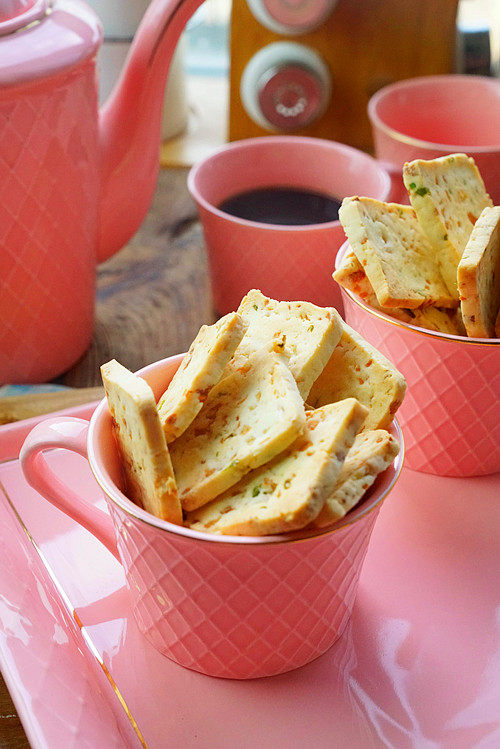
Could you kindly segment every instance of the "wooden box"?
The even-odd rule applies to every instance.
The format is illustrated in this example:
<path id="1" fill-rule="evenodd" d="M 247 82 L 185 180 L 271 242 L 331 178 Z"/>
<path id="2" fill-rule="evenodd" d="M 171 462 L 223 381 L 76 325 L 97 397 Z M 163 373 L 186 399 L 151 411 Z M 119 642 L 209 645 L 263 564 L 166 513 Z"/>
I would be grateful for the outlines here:
<path id="1" fill-rule="evenodd" d="M 418 76 L 453 72 L 457 0 L 339 0 L 331 13 L 318 28 L 298 36 L 285 36 L 272 32 L 256 20 L 245 0 L 233 0 L 230 49 L 231 61 L 230 83 L 229 138 L 233 140 L 269 134 L 273 131 L 256 124 L 245 111 L 240 98 L 240 84 L 243 71 L 256 52 L 272 42 L 288 40 L 310 47 L 320 55 L 328 67 L 331 78 L 331 96 L 325 112 L 319 119 L 294 133 L 332 139 L 366 150 L 372 149 L 371 128 L 366 112 L 368 100 L 379 88 L 397 80 Z"/>

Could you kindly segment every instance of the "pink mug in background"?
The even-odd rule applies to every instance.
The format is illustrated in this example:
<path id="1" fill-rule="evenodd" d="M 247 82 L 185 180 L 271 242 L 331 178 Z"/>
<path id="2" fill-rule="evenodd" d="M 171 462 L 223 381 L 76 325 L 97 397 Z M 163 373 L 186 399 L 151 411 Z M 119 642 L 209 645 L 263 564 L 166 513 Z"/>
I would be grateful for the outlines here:
<path id="1" fill-rule="evenodd" d="M 383 167 L 367 154 L 345 145 L 331 141 L 297 136 L 270 136 L 234 142 L 221 148 L 193 167 L 188 178 L 188 187 L 197 204 L 207 246 L 215 310 L 221 315 L 237 308 L 242 297 L 252 288 L 258 288 L 267 295 L 280 300 L 307 300 L 322 306 L 334 306 L 341 309 L 340 294 L 330 280 L 336 253 L 346 238 L 339 220 L 325 223 L 294 226 L 263 223 L 241 219 L 220 210 L 219 205 L 228 198 L 256 188 L 279 187 L 300 188 L 338 198 L 355 194 L 386 200 L 391 198 L 391 180 Z"/>
<path id="2" fill-rule="evenodd" d="M 380 505 L 398 479 L 403 461 L 402 434 L 396 422 L 390 429 L 402 447 L 394 463 L 379 475 L 361 503 L 333 528 L 263 537 L 235 537 L 206 534 L 159 520 L 130 501 L 122 492 L 122 475 L 106 401 L 101 402 L 89 422 L 64 416 L 45 420 L 35 427 L 24 442 L 20 457 L 27 481 L 46 498 L 96 536 L 123 565 L 134 614 L 139 629 L 160 652 L 181 665 L 209 675 L 241 679 L 269 676 L 300 667 L 324 653 L 342 633 L 352 612 L 360 572 Z M 46 462 L 42 451 L 62 447 L 86 456 L 107 503 L 109 515 L 93 505 L 57 477 Z M 151 365 L 138 372 L 151 386 L 158 399 L 182 361 L 181 354 Z"/>
<path id="3" fill-rule="evenodd" d="M 342 289 L 345 319 L 363 337 L 390 359 L 406 378 L 408 385 L 404 401 L 398 412 L 398 419 L 404 432 L 406 451 L 405 464 L 408 468 L 442 476 L 475 476 L 500 472 L 500 339 L 475 339 L 427 330 L 402 322 L 370 307 L 349 291 Z M 350 247 L 347 241 L 337 254 L 337 269 Z"/>
<path id="4" fill-rule="evenodd" d="M 376 156 L 384 162 L 393 176 L 398 175 L 402 186 L 401 171 L 404 163 L 418 158 L 431 159 L 455 152 L 464 152 L 474 158 L 494 203 L 500 205 L 500 79 L 463 75 L 443 75 L 417 78 L 401 81 L 379 90 L 369 101 L 368 114 L 372 124 Z"/>

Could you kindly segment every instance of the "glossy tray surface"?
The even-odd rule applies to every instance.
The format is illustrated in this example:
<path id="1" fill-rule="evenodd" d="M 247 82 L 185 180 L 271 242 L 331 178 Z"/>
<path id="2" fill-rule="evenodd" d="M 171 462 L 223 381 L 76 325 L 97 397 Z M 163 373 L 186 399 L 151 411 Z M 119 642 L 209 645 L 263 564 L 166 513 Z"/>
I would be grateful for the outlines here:
<path id="1" fill-rule="evenodd" d="M 0 665 L 33 747 L 169 747 L 299 747 L 364 749 L 369 747 L 483 749 L 500 746 L 500 618 L 499 595 L 500 475 L 465 479 L 439 478 L 406 470 L 380 512 L 367 555 L 353 616 L 343 636 L 326 655 L 298 671 L 271 678 L 240 682 L 212 678 L 184 669 L 158 654 L 139 633 L 131 615 L 121 567 L 101 545 L 27 486 L 15 457 L 30 424 L 0 428 L 0 558 Z M 104 509 L 104 503 L 84 458 L 57 449 L 46 456 L 59 474 Z M 69 410 L 70 415 L 89 417 L 90 407 Z"/>

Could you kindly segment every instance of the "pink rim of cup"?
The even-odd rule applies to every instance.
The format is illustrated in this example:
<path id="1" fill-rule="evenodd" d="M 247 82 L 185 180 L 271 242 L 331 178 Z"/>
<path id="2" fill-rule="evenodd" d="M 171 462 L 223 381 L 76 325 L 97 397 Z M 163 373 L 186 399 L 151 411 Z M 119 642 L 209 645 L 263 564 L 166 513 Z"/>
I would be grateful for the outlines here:
<path id="1" fill-rule="evenodd" d="M 454 85 L 461 86 L 464 92 L 474 89 L 477 96 L 477 88 L 479 84 L 491 95 L 495 90 L 499 93 L 500 83 L 493 78 L 465 75 L 437 75 L 413 78 L 397 82 L 384 87 L 372 96 L 368 105 L 368 114 L 374 128 L 378 128 L 394 139 L 419 148 L 433 150 L 454 151 L 458 149 L 466 149 L 470 155 L 494 151 L 500 151 L 500 137 L 497 132 L 495 143 L 481 143 L 465 142 L 471 138 L 458 138 L 454 141 L 433 141 L 425 138 L 412 135 L 390 125 L 388 113 L 383 113 L 384 106 L 390 106 L 391 100 L 399 96 L 410 105 L 419 106 L 420 102 L 412 97 L 421 93 L 428 95 L 428 90 L 435 91 L 435 96 L 439 96 L 444 89 Z M 484 129 L 480 128 L 474 131 L 474 140 L 478 141 Z M 462 109 L 464 105 L 463 100 L 458 99 L 457 106 Z"/>
<path id="2" fill-rule="evenodd" d="M 398 418 L 405 436 L 405 466 L 423 472 L 446 476 L 470 476 L 490 474 L 500 470 L 500 339 L 469 338 L 425 329 L 403 322 L 370 307 L 351 292 L 341 288 L 346 321 L 394 363 L 406 378 L 408 387 L 404 402 L 398 412 Z M 335 258 L 337 269 L 351 246 L 346 241 Z"/>
<path id="3" fill-rule="evenodd" d="M 346 145 L 321 139 L 296 136 L 269 136 L 230 143 L 219 149 L 193 167 L 188 175 L 188 188 L 197 205 L 206 243 L 215 308 L 221 315 L 236 309 L 242 297 L 254 286 L 267 295 L 280 300 L 305 299 L 321 306 L 341 306 L 340 294 L 332 288 L 330 276 L 333 258 L 345 239 L 340 221 L 294 226 L 260 223 L 239 218 L 221 211 L 218 207 L 225 199 L 252 189 L 277 186 L 307 189 L 342 199 L 343 195 L 362 194 L 384 200 L 391 196 L 392 182 L 384 166 L 368 155 Z"/>
<path id="4" fill-rule="evenodd" d="M 392 176 L 400 175 L 403 164 L 414 159 L 431 159 L 455 152 L 464 152 L 473 157 L 481 173 L 487 189 L 496 205 L 500 200 L 500 79 L 467 75 L 443 75 L 414 78 L 397 82 L 381 89 L 369 100 L 368 115 L 372 125 L 376 156 L 383 161 Z"/>
<path id="5" fill-rule="evenodd" d="M 100 403 L 89 422 L 64 416 L 39 423 L 26 439 L 20 457 L 27 481 L 46 498 L 96 536 L 124 567 L 134 615 L 140 630 L 159 651 L 181 665 L 209 675 L 242 679 L 269 676 L 297 668 L 324 653 L 343 632 L 353 608 L 360 571 L 380 505 L 399 477 L 403 462 L 403 440 L 397 421 L 391 428 L 402 448 L 392 466 L 380 475 L 358 507 L 332 528 L 264 537 L 222 537 L 183 528 L 154 517 L 131 502 L 118 488 L 121 472 L 106 401 Z M 87 456 L 92 471 L 104 494 L 110 515 L 87 503 L 86 499 L 60 481 L 47 464 L 42 451 L 62 447 Z M 182 359 L 181 354 L 140 369 L 158 398 Z"/>

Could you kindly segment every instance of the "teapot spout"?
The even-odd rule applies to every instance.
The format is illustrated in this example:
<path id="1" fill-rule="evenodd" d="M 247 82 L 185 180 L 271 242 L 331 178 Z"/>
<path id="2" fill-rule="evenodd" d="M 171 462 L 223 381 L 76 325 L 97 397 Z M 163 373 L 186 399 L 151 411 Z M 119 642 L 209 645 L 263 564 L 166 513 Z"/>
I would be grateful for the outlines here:
<path id="1" fill-rule="evenodd" d="M 159 151 L 163 98 L 170 63 L 179 37 L 189 19 L 204 0 L 153 0 L 146 13 L 133 41 L 126 65 L 116 86 L 100 113 L 101 183 L 97 261 L 102 262 L 120 249 L 138 229 L 151 203 L 159 170 Z"/>

